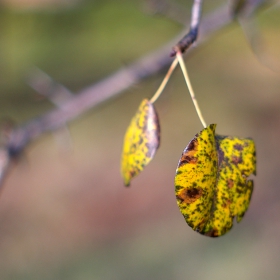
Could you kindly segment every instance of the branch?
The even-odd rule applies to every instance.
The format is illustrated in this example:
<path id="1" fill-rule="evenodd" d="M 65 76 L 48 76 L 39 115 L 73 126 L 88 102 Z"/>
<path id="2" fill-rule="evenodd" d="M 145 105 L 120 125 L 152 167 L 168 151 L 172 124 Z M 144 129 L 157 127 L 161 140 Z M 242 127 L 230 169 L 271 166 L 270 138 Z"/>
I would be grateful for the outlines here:
<path id="1" fill-rule="evenodd" d="M 1 161 L 5 163 L 5 166 L 0 167 L 0 184 L 3 179 L 7 169 L 10 165 L 11 159 L 16 158 L 30 142 L 36 139 L 46 132 L 58 129 L 88 110 L 106 101 L 111 98 L 116 97 L 134 84 L 160 71 L 171 63 L 171 58 L 167 55 L 170 49 L 184 34 L 183 33 L 164 46 L 148 55 L 145 56 L 129 66 L 123 69 L 118 70 L 113 74 L 95 84 L 83 89 L 80 93 L 69 98 L 65 103 L 61 104 L 55 109 L 16 128 L 11 133 L 7 142 L 1 149 L 6 152 L 6 159 Z M 229 11 L 228 6 L 225 6 L 208 15 L 201 23 L 200 28 L 200 35 L 198 43 L 200 44 L 215 32 L 229 24 L 233 19 Z M 198 23 L 199 18 L 195 19 Z"/>
<path id="2" fill-rule="evenodd" d="M 188 34 L 183 37 L 175 47 L 174 46 L 170 55 L 172 57 L 176 55 L 177 51 L 179 51 L 183 53 L 196 41 L 198 34 L 198 30 L 200 22 L 201 12 L 203 0 L 194 0 L 192 11 L 190 27 Z"/>

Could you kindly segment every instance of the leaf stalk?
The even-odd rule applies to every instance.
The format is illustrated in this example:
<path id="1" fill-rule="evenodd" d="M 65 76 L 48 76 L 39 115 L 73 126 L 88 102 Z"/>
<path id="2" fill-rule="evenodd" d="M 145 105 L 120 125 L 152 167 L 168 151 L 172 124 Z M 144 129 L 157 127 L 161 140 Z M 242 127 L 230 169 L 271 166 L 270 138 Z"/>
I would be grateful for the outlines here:
<path id="1" fill-rule="evenodd" d="M 190 94 L 195 108 L 199 118 L 204 128 L 208 127 L 203 117 L 197 101 L 191 84 L 187 70 L 187 69 L 183 60 L 181 51 L 178 50 L 176 54 L 176 56 L 180 65 L 181 68 Z"/>
<path id="2" fill-rule="evenodd" d="M 176 58 L 175 58 L 172 63 L 167 73 L 158 89 L 154 95 L 150 100 L 151 103 L 154 103 L 159 97 L 163 91 L 170 78 L 178 63 L 178 59 Z"/>

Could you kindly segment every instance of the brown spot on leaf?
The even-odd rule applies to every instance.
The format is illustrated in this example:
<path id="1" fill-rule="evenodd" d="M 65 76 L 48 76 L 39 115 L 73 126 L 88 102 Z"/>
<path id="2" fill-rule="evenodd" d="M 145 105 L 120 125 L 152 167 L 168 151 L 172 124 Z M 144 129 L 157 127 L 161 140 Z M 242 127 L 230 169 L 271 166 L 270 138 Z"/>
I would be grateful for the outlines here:
<path id="1" fill-rule="evenodd" d="M 201 188 L 188 188 L 190 189 L 185 189 L 180 192 L 180 193 L 177 197 L 177 199 L 181 200 L 181 202 L 188 203 L 192 203 L 196 201 L 197 199 L 201 197 L 203 192 Z"/>
<path id="2" fill-rule="evenodd" d="M 190 163 L 194 164 L 197 163 L 197 158 L 192 156 L 190 156 L 187 154 L 183 154 L 181 158 L 179 163 L 179 167 L 185 164 Z"/>
<path id="3" fill-rule="evenodd" d="M 178 167 L 179 167 L 185 164 L 189 163 L 196 164 L 198 160 L 194 155 L 196 154 L 198 142 L 196 138 L 194 138 L 194 139 L 190 141 L 188 145 L 184 151 L 180 160 L 179 163 Z"/>
<path id="4" fill-rule="evenodd" d="M 218 161 L 219 167 L 220 165 L 224 160 L 224 152 L 220 149 L 218 149 Z"/>
<path id="5" fill-rule="evenodd" d="M 240 144 L 235 144 L 233 148 L 239 151 L 242 151 L 243 150 L 243 146 Z"/>
<path id="6" fill-rule="evenodd" d="M 228 179 L 227 181 L 227 185 L 230 190 L 234 185 L 234 181 L 232 179 Z"/>
<path id="7" fill-rule="evenodd" d="M 196 138 L 195 138 L 191 140 L 187 147 L 188 152 L 189 151 L 196 150 L 197 145 L 198 143 Z"/>
<path id="8" fill-rule="evenodd" d="M 232 159 L 232 163 L 236 165 L 240 163 L 242 163 L 242 158 L 237 156 L 232 156 L 231 161 Z"/>
<path id="9" fill-rule="evenodd" d="M 231 202 L 228 198 L 227 201 L 226 199 L 222 206 L 225 208 L 228 208 L 230 206 Z"/>
<path id="10" fill-rule="evenodd" d="M 205 232 L 205 236 L 214 237 L 219 237 L 220 236 L 218 230 L 214 228 L 213 229 L 206 233 Z"/>

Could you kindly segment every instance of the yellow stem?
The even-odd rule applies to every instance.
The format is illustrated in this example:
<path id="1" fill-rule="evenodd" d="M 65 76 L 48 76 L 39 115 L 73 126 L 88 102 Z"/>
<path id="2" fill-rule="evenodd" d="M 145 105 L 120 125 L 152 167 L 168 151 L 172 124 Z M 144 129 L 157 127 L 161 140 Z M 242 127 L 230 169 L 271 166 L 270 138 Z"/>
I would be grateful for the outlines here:
<path id="1" fill-rule="evenodd" d="M 182 55 L 180 51 L 177 51 L 176 56 L 181 67 L 186 83 L 194 105 L 199 118 L 204 128 L 208 127 L 203 117 L 201 112 L 197 101 L 192 87 L 190 81 L 186 67 L 182 57 Z"/>
<path id="2" fill-rule="evenodd" d="M 167 83 L 170 78 L 171 75 L 176 67 L 178 63 L 178 59 L 176 58 L 175 58 L 171 65 L 169 69 L 160 86 L 154 95 L 150 100 L 151 103 L 154 103 L 159 97 L 163 91 Z"/>

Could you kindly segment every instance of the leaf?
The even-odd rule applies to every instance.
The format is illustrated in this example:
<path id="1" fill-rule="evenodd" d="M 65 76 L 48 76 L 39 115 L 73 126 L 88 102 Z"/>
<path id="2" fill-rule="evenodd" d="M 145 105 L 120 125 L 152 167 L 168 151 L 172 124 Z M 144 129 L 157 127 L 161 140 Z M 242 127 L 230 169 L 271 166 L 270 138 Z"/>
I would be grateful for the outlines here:
<path id="1" fill-rule="evenodd" d="M 155 154 L 159 146 L 160 140 L 160 128 L 159 123 L 158 116 L 155 109 L 153 104 L 148 100 L 144 99 L 140 105 L 127 130 L 124 139 L 122 158 L 121 171 L 124 182 L 126 186 L 129 186 L 131 179 L 140 173 L 147 164 L 151 161 Z"/>
<path id="2" fill-rule="evenodd" d="M 186 221 L 190 227 L 202 234 L 213 237 L 221 236 L 230 230 L 233 224 L 234 216 L 240 222 L 248 208 L 253 189 L 253 180 L 247 180 L 248 175 L 256 174 L 256 159 L 255 146 L 252 139 L 244 139 L 240 138 L 215 135 L 216 124 L 211 124 L 203 130 L 192 139 L 183 152 L 177 167 L 175 179 L 175 192 L 178 206 Z"/>

